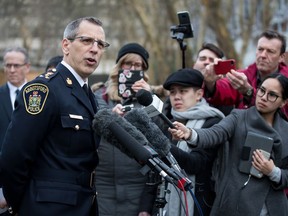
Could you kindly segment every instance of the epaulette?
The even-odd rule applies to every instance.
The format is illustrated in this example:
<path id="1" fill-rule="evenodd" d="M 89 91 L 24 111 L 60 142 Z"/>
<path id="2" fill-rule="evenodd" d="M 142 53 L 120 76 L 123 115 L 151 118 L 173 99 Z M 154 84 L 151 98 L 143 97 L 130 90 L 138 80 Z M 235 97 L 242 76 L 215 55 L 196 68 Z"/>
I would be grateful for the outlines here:
<path id="1" fill-rule="evenodd" d="M 57 73 L 57 71 L 53 72 L 55 71 L 48 71 L 38 76 L 37 78 L 39 78 L 43 80 L 43 79 L 48 80 L 52 79 Z"/>

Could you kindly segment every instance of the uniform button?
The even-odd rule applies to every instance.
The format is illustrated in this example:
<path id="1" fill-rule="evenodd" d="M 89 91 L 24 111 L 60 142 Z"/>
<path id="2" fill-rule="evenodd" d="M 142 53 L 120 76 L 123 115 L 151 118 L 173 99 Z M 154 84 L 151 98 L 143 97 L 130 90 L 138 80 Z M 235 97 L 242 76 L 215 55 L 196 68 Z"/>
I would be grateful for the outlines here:
<path id="1" fill-rule="evenodd" d="M 75 125 L 75 129 L 78 130 L 80 129 L 80 126 L 79 125 Z"/>

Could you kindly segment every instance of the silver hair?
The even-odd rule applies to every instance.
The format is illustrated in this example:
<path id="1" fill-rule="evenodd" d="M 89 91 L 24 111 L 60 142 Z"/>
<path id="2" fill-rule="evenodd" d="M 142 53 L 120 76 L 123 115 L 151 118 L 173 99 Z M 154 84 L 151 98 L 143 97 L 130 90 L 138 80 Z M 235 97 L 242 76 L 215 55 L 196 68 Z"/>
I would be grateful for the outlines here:
<path id="1" fill-rule="evenodd" d="M 82 17 L 84 18 L 79 18 L 69 23 L 66 27 L 64 31 L 63 38 L 75 38 L 78 32 L 79 26 L 83 21 L 87 21 L 96 25 L 101 26 L 102 26 L 102 22 L 98 19 L 94 17 Z"/>

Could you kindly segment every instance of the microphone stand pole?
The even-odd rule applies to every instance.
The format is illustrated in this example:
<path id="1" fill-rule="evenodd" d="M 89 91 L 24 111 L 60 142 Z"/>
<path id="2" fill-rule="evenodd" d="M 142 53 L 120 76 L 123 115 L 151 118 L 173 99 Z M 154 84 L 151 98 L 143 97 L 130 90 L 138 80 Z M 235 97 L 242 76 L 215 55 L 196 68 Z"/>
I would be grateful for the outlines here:
<path id="1" fill-rule="evenodd" d="M 158 213 L 157 216 L 163 216 L 164 214 L 163 209 L 165 206 L 167 202 L 165 198 L 166 192 L 166 182 L 162 176 L 162 178 L 161 182 L 158 186 L 157 197 L 155 201 L 155 205 L 158 209 Z"/>

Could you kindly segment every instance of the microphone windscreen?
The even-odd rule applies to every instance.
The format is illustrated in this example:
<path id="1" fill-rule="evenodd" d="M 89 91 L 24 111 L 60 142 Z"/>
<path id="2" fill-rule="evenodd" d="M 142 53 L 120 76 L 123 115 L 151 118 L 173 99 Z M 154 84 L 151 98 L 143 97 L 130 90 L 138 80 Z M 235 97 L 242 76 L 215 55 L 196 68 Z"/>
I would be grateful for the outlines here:
<path id="1" fill-rule="evenodd" d="M 165 136 L 161 130 L 151 119 L 146 112 L 142 109 L 137 108 L 128 112 L 124 117 L 124 118 L 142 132 L 149 142 L 148 146 L 149 145 L 162 157 L 164 157 L 170 152 L 171 144 L 170 140 Z"/>
<path id="2" fill-rule="evenodd" d="M 109 130 L 110 129 L 121 144 L 121 145 L 127 149 L 140 164 L 146 164 L 148 160 L 148 159 L 152 157 L 152 155 L 147 149 L 140 145 L 138 141 L 133 137 L 116 122 L 111 122 L 109 126 Z"/>
<path id="3" fill-rule="evenodd" d="M 114 134 L 115 131 L 110 130 L 110 123 L 115 122 L 134 138 L 142 145 L 146 145 L 149 143 L 148 142 L 144 135 L 136 129 L 136 127 L 131 124 L 126 120 L 122 117 L 121 117 L 116 113 L 112 112 L 112 109 L 101 109 L 95 114 L 94 119 L 92 123 L 95 133 L 107 140 L 108 142 L 117 147 L 121 151 L 128 156 L 132 158 L 135 156 L 126 148 L 126 147 L 122 145 Z"/>
<path id="4" fill-rule="evenodd" d="M 151 93 L 148 91 L 144 89 L 140 89 L 136 94 L 135 96 L 137 100 L 139 103 L 140 104 L 144 106 L 148 106 L 153 102 L 153 98 Z"/>

